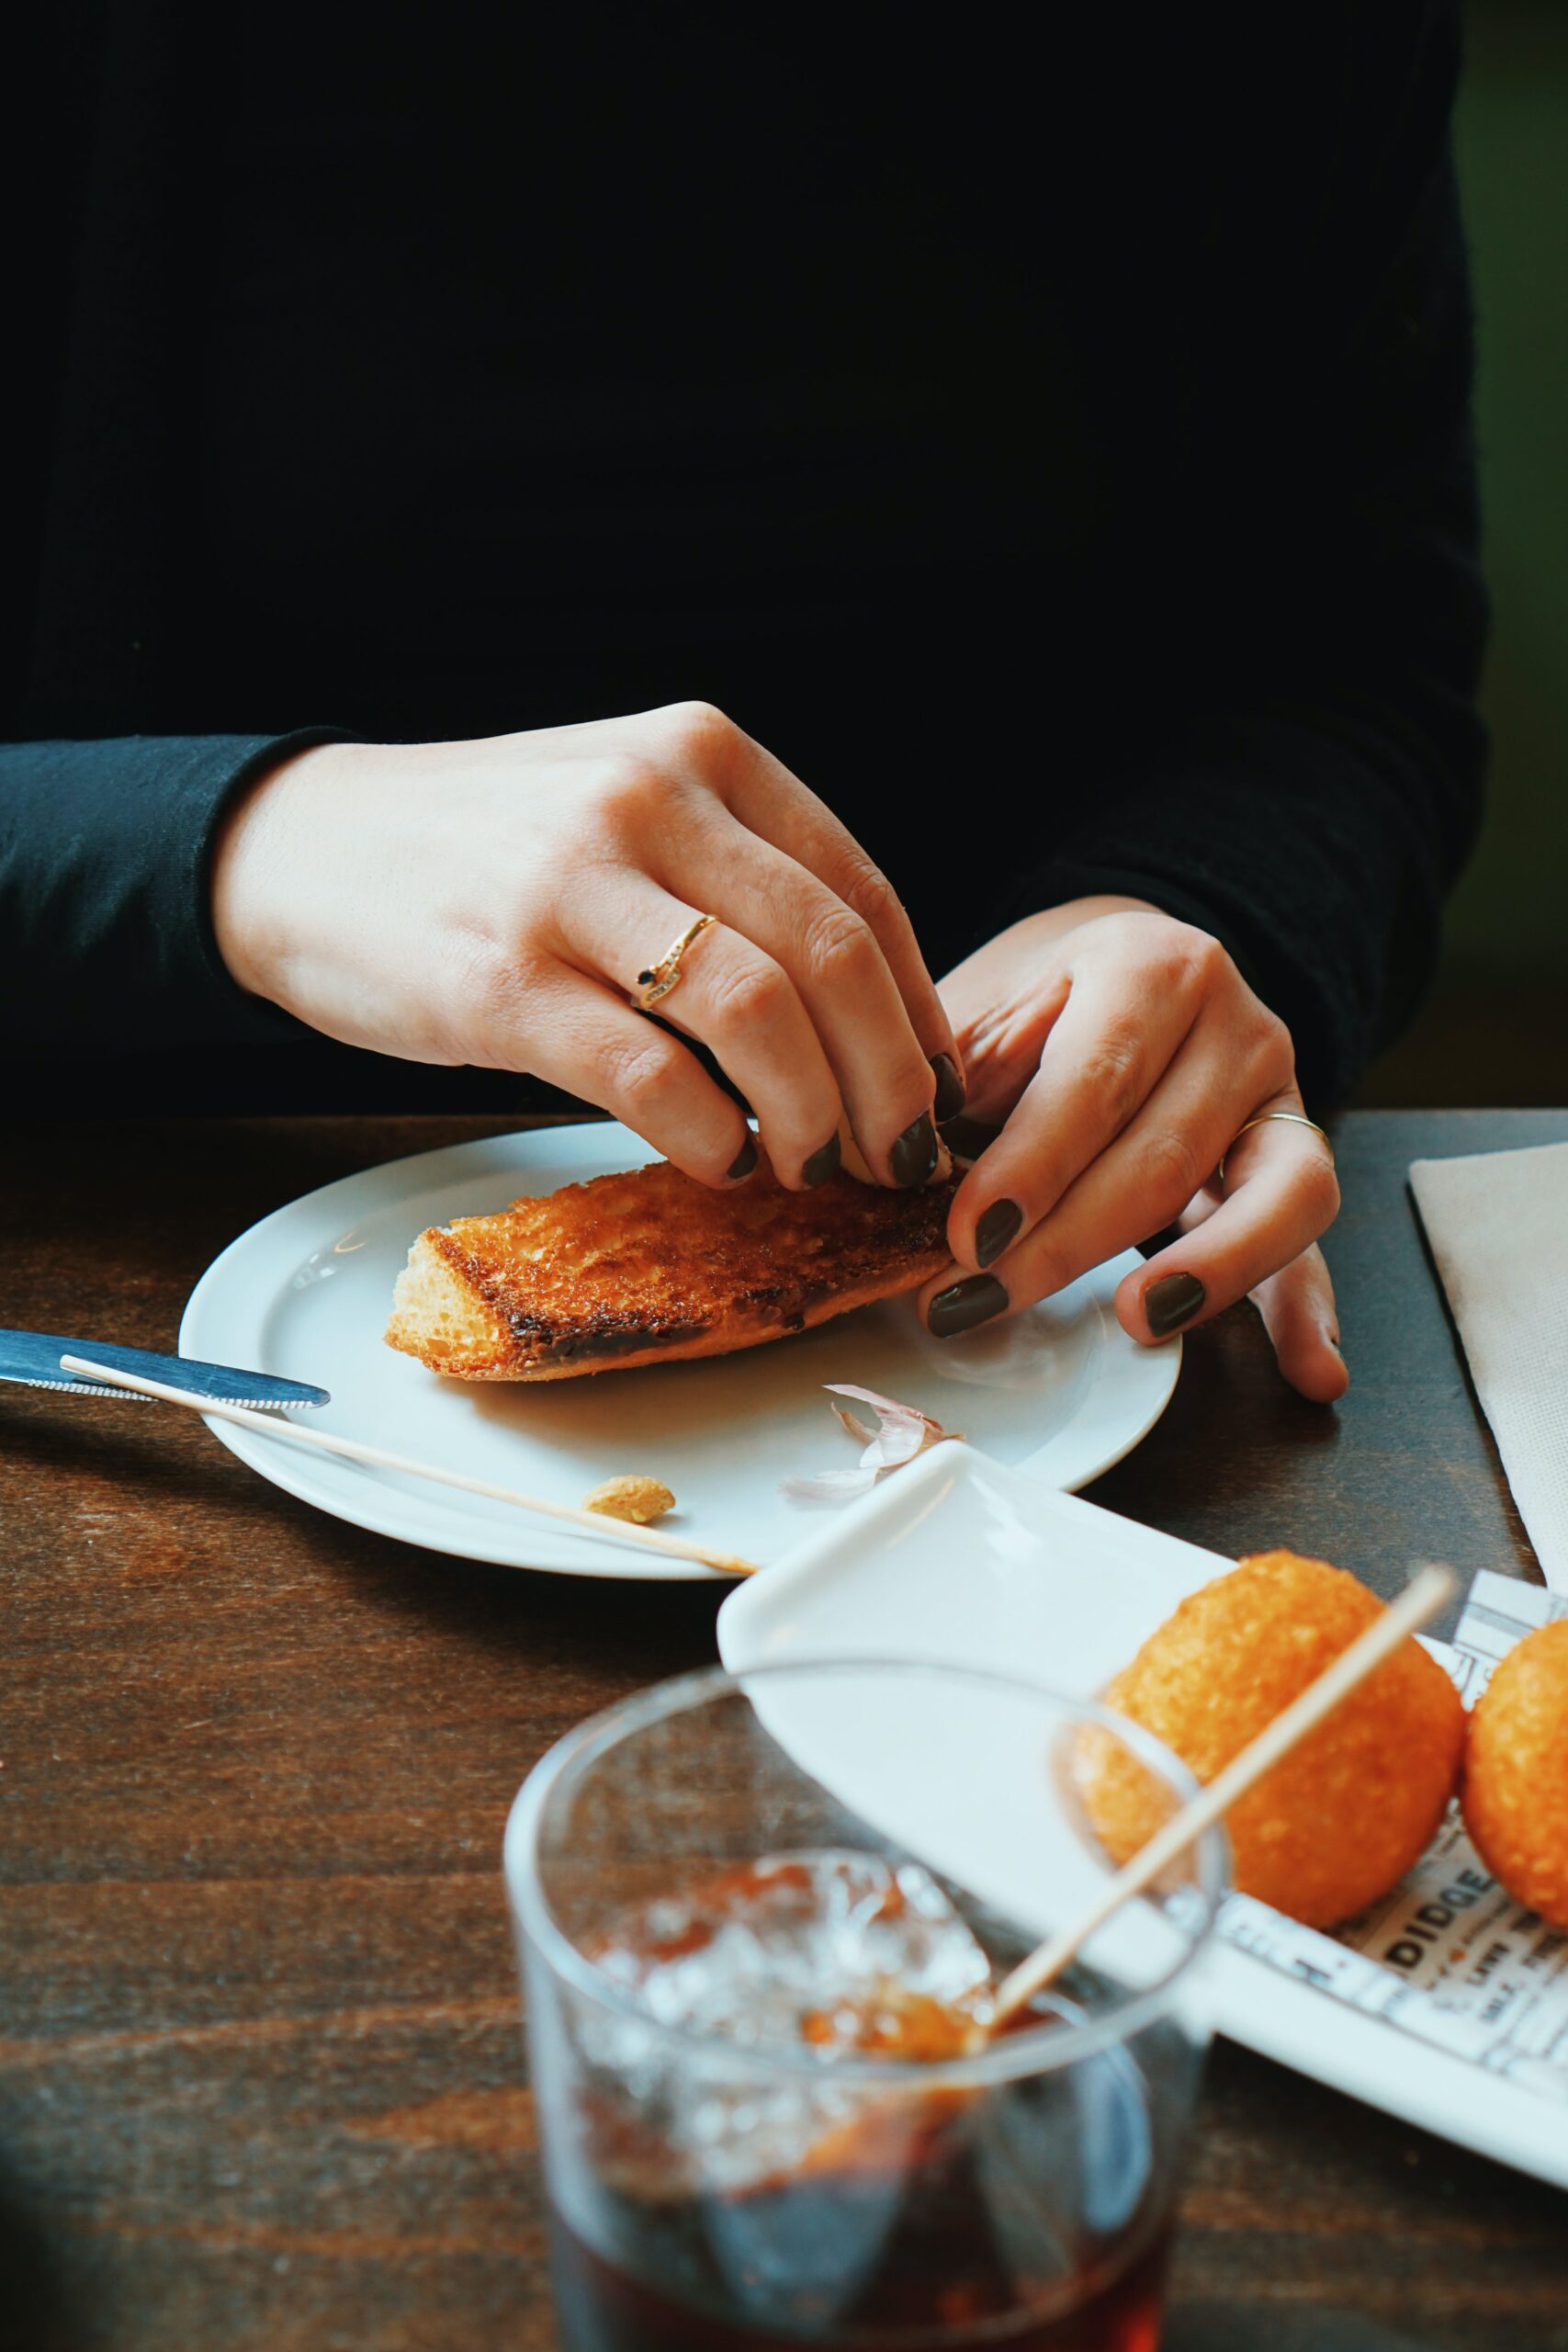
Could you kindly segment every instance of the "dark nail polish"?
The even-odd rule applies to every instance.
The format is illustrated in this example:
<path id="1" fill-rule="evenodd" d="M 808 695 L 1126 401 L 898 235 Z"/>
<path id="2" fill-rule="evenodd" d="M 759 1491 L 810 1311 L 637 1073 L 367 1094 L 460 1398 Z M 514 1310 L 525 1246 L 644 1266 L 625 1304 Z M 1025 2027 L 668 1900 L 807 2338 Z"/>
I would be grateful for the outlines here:
<path id="1" fill-rule="evenodd" d="M 806 1187 L 814 1188 L 828 1181 L 838 1170 L 840 1164 L 840 1138 L 836 1133 L 806 1160 L 801 1171 Z"/>
<path id="2" fill-rule="evenodd" d="M 755 1169 L 758 1163 L 758 1152 L 755 1139 L 749 1136 L 746 1142 L 727 1172 L 729 1181 L 738 1181 L 750 1175 Z"/>
<path id="3" fill-rule="evenodd" d="M 939 1123 L 956 1116 L 963 1109 L 966 1097 L 964 1083 L 951 1057 L 941 1053 L 931 1059 L 936 1080 L 936 1091 L 932 1115 Z"/>
<path id="4" fill-rule="evenodd" d="M 1022 1211 L 1016 1203 L 1005 1199 L 994 1203 L 978 1219 L 976 1229 L 976 1254 L 981 1268 L 988 1267 L 1010 1245 L 1022 1225 Z"/>
<path id="5" fill-rule="evenodd" d="M 955 1159 L 971 1165 L 982 1156 L 1001 1132 L 1000 1126 L 989 1123 L 961 1116 L 943 1123 L 941 1137 Z"/>
<path id="6" fill-rule="evenodd" d="M 923 1114 L 898 1136 L 890 1152 L 890 1164 L 895 1184 L 911 1190 L 924 1184 L 933 1173 L 937 1163 L 938 1145 L 934 1127 L 930 1114 Z"/>
<path id="7" fill-rule="evenodd" d="M 989 1274 L 981 1274 L 965 1279 L 936 1295 L 927 1312 L 928 1328 L 938 1339 L 955 1336 L 994 1317 L 1008 1308 L 1008 1295 L 1000 1282 Z"/>
<path id="8" fill-rule="evenodd" d="M 1189 1320 L 1202 1306 L 1206 1295 L 1202 1283 L 1190 1273 L 1174 1273 L 1153 1283 L 1143 1295 L 1145 1317 L 1150 1331 L 1156 1339 L 1168 1336 Z"/>

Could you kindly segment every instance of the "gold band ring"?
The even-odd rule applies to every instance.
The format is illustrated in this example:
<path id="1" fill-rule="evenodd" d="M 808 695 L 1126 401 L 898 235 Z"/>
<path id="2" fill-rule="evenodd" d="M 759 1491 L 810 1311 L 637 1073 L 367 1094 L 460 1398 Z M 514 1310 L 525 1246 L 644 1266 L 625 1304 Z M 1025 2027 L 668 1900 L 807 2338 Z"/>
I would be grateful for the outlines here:
<path id="1" fill-rule="evenodd" d="M 1305 1126 L 1321 1138 L 1328 1148 L 1331 1164 L 1334 1160 L 1334 1151 L 1331 1140 L 1324 1129 L 1303 1114 L 1281 1111 L 1271 1111 L 1255 1115 L 1239 1129 L 1218 1163 L 1216 1181 L 1223 1187 L 1225 1160 L 1244 1135 L 1258 1125 L 1272 1120 L 1277 1120 Z"/>
<path id="2" fill-rule="evenodd" d="M 647 1011 L 671 992 L 682 978 L 682 957 L 698 935 L 717 919 L 708 912 L 697 916 L 654 965 L 638 972 L 632 1001 L 637 1009 Z"/>

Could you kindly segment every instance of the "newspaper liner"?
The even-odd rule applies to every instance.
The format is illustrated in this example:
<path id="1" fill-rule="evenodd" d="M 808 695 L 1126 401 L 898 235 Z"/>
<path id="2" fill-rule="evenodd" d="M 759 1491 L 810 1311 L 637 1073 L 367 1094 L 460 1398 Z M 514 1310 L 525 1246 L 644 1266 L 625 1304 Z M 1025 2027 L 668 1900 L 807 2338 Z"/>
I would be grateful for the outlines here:
<path id="1" fill-rule="evenodd" d="M 1568 1938 L 1515 1902 L 1485 1869 L 1466 1834 L 1456 1804 L 1421 1861 L 1382 1903 L 1332 1937 L 1301 1926 L 1250 1897 L 1234 1894 L 1220 1911 L 1218 1933 L 1236 1948 L 1350 2007 L 1568 2107 Z M 1476 1577 L 1453 1645 L 1428 1644 L 1472 1705 L 1502 1657 L 1525 1634 L 1568 1613 L 1568 1594 L 1555 1594 L 1489 1570 Z"/>

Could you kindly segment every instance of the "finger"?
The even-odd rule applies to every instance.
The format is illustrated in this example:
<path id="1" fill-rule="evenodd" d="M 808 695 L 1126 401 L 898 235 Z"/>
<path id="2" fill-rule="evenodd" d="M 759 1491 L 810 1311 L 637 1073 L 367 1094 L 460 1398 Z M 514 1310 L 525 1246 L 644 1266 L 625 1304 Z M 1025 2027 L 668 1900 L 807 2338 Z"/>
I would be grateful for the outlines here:
<path id="1" fill-rule="evenodd" d="M 1257 1132 L 1267 1139 L 1252 1156 L 1246 1180 L 1233 1184 L 1228 1164 L 1225 1197 L 1203 1222 L 1148 1260 L 1119 1287 L 1115 1302 L 1118 1317 L 1133 1337 L 1149 1343 L 1201 1322 L 1277 1277 L 1314 1243 L 1337 1213 L 1340 1195 L 1328 1148 L 1305 1129 L 1273 1122 Z M 1287 1285 L 1276 1303 L 1292 1344 L 1300 1340 L 1303 1305 L 1317 1306 L 1321 1336 L 1337 1335 L 1331 1293 Z"/>
<path id="2" fill-rule="evenodd" d="M 1315 1244 L 1251 1293 L 1270 1337 L 1283 1377 L 1313 1401 L 1331 1402 L 1346 1392 L 1350 1377 L 1339 1346 L 1337 1316 L 1331 1279 L 1322 1250 Z"/>
<path id="3" fill-rule="evenodd" d="M 715 922 L 682 950 L 679 982 L 657 1005 L 660 1019 L 705 1046 L 755 1111 L 763 1144 L 781 1181 L 795 1190 L 825 1180 L 838 1165 L 839 1090 L 810 1017 L 786 971 L 759 946 L 722 922 Z M 640 976 L 695 921 L 697 910 L 633 869 L 607 872 L 601 888 L 575 892 L 562 910 L 562 940 L 571 959 L 630 994 Z"/>
<path id="4" fill-rule="evenodd" d="M 938 1149 L 933 1120 L 938 1075 L 918 1035 L 873 930 L 807 868 L 723 815 L 682 845 L 681 890 L 701 898 L 788 975 L 831 1071 L 853 1133 L 870 1166 L 886 1181 L 903 1186 L 923 1184 L 936 1167 Z"/>
<path id="5" fill-rule="evenodd" d="M 924 1301 L 928 1324 L 938 1336 L 1053 1295 L 1093 1267 L 1177 1219 L 1198 1191 L 1232 1124 L 1229 1113 L 1216 1125 L 1212 1105 L 1219 1091 L 1214 1046 L 1189 1045 L 1137 1118 L 1073 1185 L 1062 1201 L 994 1270 L 955 1285 L 931 1286 Z M 1333 1218 L 1338 1196 L 1327 1151 L 1304 1128 L 1273 1125 L 1257 1132 L 1303 1140 L 1258 1153 L 1252 1174 L 1202 1224 L 1146 1262 L 1118 1292 L 1118 1312 L 1132 1335 L 1150 1342 L 1232 1302 L 1306 1248 Z M 1156 1279 L 1171 1283 L 1141 1310 Z M 1005 1301 L 978 1288 L 998 1279 Z"/>
<path id="6" fill-rule="evenodd" d="M 964 1102 L 962 1062 L 949 1019 L 923 958 L 909 918 L 892 885 L 834 813 L 765 747 L 736 728 L 722 754 L 724 801 L 740 825 L 816 876 L 872 933 L 924 1057 L 931 1063 L 937 1089 L 934 1115 L 942 1119 L 957 1114 Z"/>
<path id="7" fill-rule="evenodd" d="M 1013 1251 L 1062 1205 L 1072 1187 L 1135 1119 L 1156 1089 L 1180 1070 L 1195 1017 L 1191 1001 L 1175 989 L 1151 991 L 1121 969 L 1090 967 L 1075 983 L 1045 1040 L 1039 1066 L 996 1141 L 961 1185 L 950 1215 L 947 1238 L 956 1262 L 981 1272 Z M 1233 1067 L 1224 1052 L 1211 1047 L 1197 1069 L 1189 1068 L 1179 1092 L 1141 1148 L 1148 1154 L 1168 1151 L 1172 1164 L 1151 1170 L 1166 1193 L 1190 1174 L 1171 1214 L 1188 1200 L 1208 1170 L 1192 1166 L 1194 1131 L 1218 1154 L 1258 1100 L 1258 1083 L 1247 1066 Z M 1137 1239 L 1163 1221 L 1145 1203 Z"/>
<path id="8" fill-rule="evenodd" d="M 1250 1293 L 1271 1340 L 1283 1377 L 1313 1401 L 1331 1402 L 1345 1392 L 1350 1377 L 1341 1351 L 1338 1317 L 1330 1274 L 1321 1249 L 1315 1243 Z M 1221 1204 L 1221 1195 L 1211 1184 L 1196 1194 L 1179 1222 L 1184 1232 L 1194 1231 L 1214 1215 Z M 1227 1175 L 1232 1174 L 1238 1153 L 1227 1154 Z"/>
<path id="9" fill-rule="evenodd" d="M 987 941 L 942 977 L 939 990 L 963 1057 L 968 1114 L 1001 1122 L 1015 1104 L 1039 1066 L 1046 1038 L 1066 1003 L 1074 981 L 1071 964 L 1033 944 L 1027 919 Z"/>
<path id="10" fill-rule="evenodd" d="M 525 1065 L 532 1072 L 610 1113 L 689 1175 L 712 1187 L 743 1181 L 758 1164 L 755 1142 L 738 1105 L 707 1076 L 686 1046 L 636 1012 L 607 986 L 564 966 L 555 966 L 551 975 L 530 990 L 525 1035 L 546 1044 L 529 1043 Z"/>

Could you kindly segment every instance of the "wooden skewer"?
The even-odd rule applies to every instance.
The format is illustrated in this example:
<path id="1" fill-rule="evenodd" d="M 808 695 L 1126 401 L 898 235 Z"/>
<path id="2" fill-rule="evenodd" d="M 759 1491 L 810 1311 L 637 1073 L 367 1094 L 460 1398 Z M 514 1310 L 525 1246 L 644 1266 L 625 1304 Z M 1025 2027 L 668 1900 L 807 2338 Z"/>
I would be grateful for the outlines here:
<path id="1" fill-rule="evenodd" d="M 415 1476 L 570 1523 L 596 1540 L 629 1544 L 696 1562 L 725 1574 L 742 1576 L 756 1573 L 757 1564 L 702 1546 L 683 1537 L 539 1498 L 433 1464 L 415 1461 L 355 1440 L 310 1428 L 279 1416 L 219 1401 L 89 1360 L 62 1355 L 62 1369 L 153 1398 L 321 1452 Z"/>
<path id="2" fill-rule="evenodd" d="M 1435 1615 L 1454 1589 L 1453 1571 L 1432 1564 L 1418 1571 L 1404 1593 L 1104 1885 L 1085 1915 L 1025 1957 L 1002 1982 L 990 2019 L 976 2035 L 977 2044 L 988 2039 L 1066 1967 L 1087 1941 L 1122 1904 L 1145 1891 L 1168 1865 L 1191 1845 L 1414 1632 Z"/>

